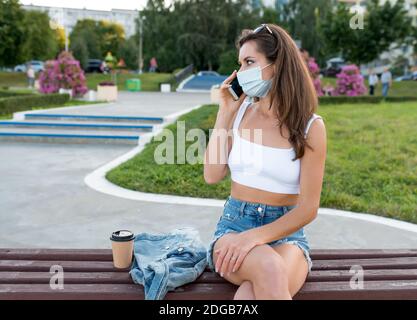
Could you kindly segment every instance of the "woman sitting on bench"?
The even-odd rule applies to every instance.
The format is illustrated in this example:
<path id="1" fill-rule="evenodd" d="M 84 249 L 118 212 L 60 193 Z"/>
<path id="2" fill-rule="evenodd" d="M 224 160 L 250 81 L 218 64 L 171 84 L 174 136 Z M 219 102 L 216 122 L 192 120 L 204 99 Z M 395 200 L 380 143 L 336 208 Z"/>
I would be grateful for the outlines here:
<path id="1" fill-rule="evenodd" d="M 221 85 L 217 118 L 205 153 L 204 174 L 205 181 L 210 184 L 219 183 L 230 170 L 232 182 L 230 194 L 225 203 L 223 213 L 219 220 L 207 253 L 209 268 L 217 272 L 228 281 L 240 286 L 233 299 L 291 299 L 303 285 L 311 268 L 310 249 L 303 227 L 315 219 L 319 208 L 326 154 L 326 130 L 323 120 L 316 113 L 318 100 L 309 72 L 295 43 L 284 29 L 274 24 L 264 24 L 254 30 L 244 30 L 238 42 L 240 68 L 238 72 L 234 71 Z M 238 89 L 235 99 L 229 90 L 238 88 L 230 85 L 236 76 L 243 92 L 239 97 Z"/>

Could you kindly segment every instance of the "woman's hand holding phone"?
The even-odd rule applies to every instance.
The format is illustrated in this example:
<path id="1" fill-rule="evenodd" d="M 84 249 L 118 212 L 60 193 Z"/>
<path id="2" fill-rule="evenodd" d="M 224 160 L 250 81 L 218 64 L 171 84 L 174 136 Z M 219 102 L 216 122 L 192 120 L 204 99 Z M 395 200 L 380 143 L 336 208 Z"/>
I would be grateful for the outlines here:
<path id="1" fill-rule="evenodd" d="M 222 83 L 220 87 L 219 98 L 219 113 L 226 117 L 231 119 L 239 108 L 243 102 L 247 95 L 244 93 L 240 96 L 238 100 L 235 100 L 229 91 L 230 84 L 236 76 L 237 73 L 235 69 L 232 74 Z"/>

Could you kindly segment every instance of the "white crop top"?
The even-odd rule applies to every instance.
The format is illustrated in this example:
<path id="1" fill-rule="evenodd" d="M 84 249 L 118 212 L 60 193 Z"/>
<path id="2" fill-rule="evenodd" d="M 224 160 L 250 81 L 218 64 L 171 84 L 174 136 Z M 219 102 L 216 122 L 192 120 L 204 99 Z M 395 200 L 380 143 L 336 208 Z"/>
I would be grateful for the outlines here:
<path id="1" fill-rule="evenodd" d="M 240 184 L 254 188 L 276 193 L 293 194 L 299 194 L 300 166 L 300 159 L 292 161 L 295 156 L 294 148 L 279 148 L 261 145 L 261 129 L 249 130 L 243 130 L 245 139 L 239 135 L 238 131 L 239 125 L 247 108 L 252 103 L 249 101 L 244 101 L 239 109 L 233 124 L 233 144 L 228 159 L 228 164 L 231 174 L 231 179 Z M 314 113 L 308 123 L 305 132 L 305 137 L 313 121 L 322 117 Z M 255 138 L 253 143 L 248 138 L 249 134 Z"/>

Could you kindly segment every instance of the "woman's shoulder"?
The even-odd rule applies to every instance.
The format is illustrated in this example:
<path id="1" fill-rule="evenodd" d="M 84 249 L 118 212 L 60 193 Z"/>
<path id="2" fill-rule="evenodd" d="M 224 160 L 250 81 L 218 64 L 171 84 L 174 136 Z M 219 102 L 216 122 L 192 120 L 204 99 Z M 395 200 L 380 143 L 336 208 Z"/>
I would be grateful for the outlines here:
<path id="1" fill-rule="evenodd" d="M 319 119 L 322 120 L 317 122 L 323 122 L 324 124 L 324 117 L 317 113 L 313 113 L 309 120 L 309 123 L 316 122 L 315 120 Z"/>
<path id="2" fill-rule="evenodd" d="M 305 136 L 307 136 L 307 135 L 313 125 L 315 128 L 316 126 L 320 126 L 324 128 L 324 121 L 321 115 L 317 114 L 318 113 L 313 113 L 308 122 L 305 131 Z M 320 119 L 323 121 L 316 121 L 314 120 Z M 322 123 L 320 124 L 312 125 L 315 123 Z"/>

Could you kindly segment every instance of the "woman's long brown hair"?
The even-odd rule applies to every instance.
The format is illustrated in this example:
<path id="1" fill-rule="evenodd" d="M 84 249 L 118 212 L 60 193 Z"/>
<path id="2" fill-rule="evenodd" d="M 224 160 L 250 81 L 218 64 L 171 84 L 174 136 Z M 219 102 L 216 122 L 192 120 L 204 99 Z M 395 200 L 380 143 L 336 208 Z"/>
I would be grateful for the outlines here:
<path id="1" fill-rule="evenodd" d="M 256 33 L 249 29 L 244 29 L 236 42 L 236 46 L 239 51 L 243 44 L 249 41 L 253 41 L 256 43 L 258 52 L 263 53 L 266 57 L 268 61 L 274 63 L 275 73 L 272 86 L 270 90 L 271 98 L 271 105 L 274 109 L 279 122 L 280 132 L 282 136 L 282 126 L 285 124 L 289 132 L 289 141 L 294 149 L 296 154 L 294 161 L 304 155 L 306 146 L 312 149 L 304 137 L 304 133 L 309 119 L 317 109 L 318 103 L 317 95 L 310 75 L 307 67 L 296 44 L 287 32 L 282 28 L 274 24 L 267 24 L 273 33 L 272 36 L 266 28 Z"/>

